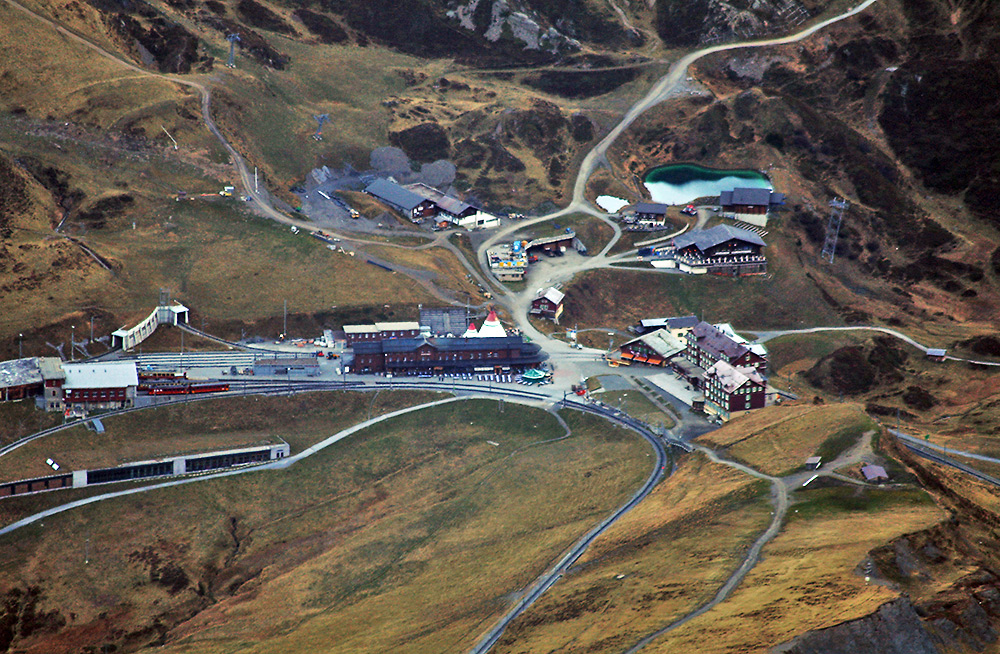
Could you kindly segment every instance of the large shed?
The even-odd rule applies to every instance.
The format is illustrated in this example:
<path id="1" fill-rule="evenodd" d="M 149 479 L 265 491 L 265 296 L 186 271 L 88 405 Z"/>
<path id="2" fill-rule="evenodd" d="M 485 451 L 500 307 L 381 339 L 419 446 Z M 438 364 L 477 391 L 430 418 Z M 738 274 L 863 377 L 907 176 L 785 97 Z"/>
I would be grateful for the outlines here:
<path id="1" fill-rule="evenodd" d="M 377 179 L 367 186 L 364 192 L 376 198 L 385 204 L 401 212 L 412 221 L 417 221 L 436 214 L 437 208 L 434 202 L 388 180 L 384 179 Z"/>

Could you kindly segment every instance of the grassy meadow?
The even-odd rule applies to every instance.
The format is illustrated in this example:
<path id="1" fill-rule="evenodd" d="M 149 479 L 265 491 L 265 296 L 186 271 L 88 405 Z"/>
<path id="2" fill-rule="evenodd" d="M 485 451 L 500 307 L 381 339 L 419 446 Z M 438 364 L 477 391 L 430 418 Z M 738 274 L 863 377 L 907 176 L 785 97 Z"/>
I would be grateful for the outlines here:
<path id="1" fill-rule="evenodd" d="M 829 462 L 856 443 L 863 433 L 877 428 L 876 424 L 866 415 L 861 407 L 855 404 L 813 405 L 796 404 L 770 407 L 746 414 L 722 427 L 699 438 L 701 442 L 715 449 L 725 449 L 729 456 L 767 474 L 782 476 L 804 469 L 805 459 L 815 455 L 822 456 L 824 462 Z"/>
<path id="2" fill-rule="evenodd" d="M 164 652 L 303 651 L 336 646 L 344 650 L 438 652 L 467 648 L 512 601 L 511 593 L 527 585 L 572 542 L 631 494 L 651 470 L 650 447 L 634 436 L 590 416 L 565 414 L 572 436 L 555 442 L 566 433 L 552 414 L 507 403 L 463 401 L 402 416 L 364 431 L 290 468 L 192 484 L 104 502 L 55 516 L 0 540 L 0 575 L 6 587 L 40 587 L 39 609 L 56 612 L 68 622 L 58 633 L 36 635 L 31 645 L 53 653 L 75 651 L 85 646 L 162 643 Z M 77 536 L 88 539 L 87 552 L 76 552 Z M 293 424 L 286 438 L 293 439 L 298 428 Z"/>
<path id="3" fill-rule="evenodd" d="M 574 569 L 510 626 L 496 647 L 498 653 L 555 651 L 590 652 L 622 652 L 647 633 L 706 602 L 735 568 L 745 551 L 771 520 L 766 485 L 728 467 L 712 463 L 699 454 L 683 458 L 676 472 L 660 484 L 647 499 L 595 541 Z"/>

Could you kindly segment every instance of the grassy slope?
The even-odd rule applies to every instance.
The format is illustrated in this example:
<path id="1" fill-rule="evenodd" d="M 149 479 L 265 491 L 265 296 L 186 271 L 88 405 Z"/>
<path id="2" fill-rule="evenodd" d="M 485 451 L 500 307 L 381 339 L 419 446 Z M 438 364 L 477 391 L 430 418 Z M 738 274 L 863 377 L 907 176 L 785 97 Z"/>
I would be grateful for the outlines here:
<path id="1" fill-rule="evenodd" d="M 572 541 L 632 492 L 649 470 L 646 444 L 591 417 L 568 416 L 574 437 L 549 445 L 519 449 L 564 432 L 548 413 L 508 405 L 500 414 L 495 403 L 471 401 L 403 417 L 358 435 L 284 471 L 206 482 L 91 506 L 46 520 L 45 527 L 32 528 L 0 541 L 4 554 L 0 572 L 6 586 L 42 585 L 46 610 L 56 609 L 71 621 L 59 642 L 46 640 L 47 651 L 57 652 L 105 642 L 111 629 L 135 630 L 159 614 L 165 620 L 194 615 L 170 634 L 168 651 L 308 651 L 334 643 L 353 651 L 449 651 L 467 646 L 508 603 L 505 594 L 528 583 Z M 191 583 L 174 595 L 150 580 L 154 570 L 172 566 L 181 568 Z M 90 564 L 65 553 L 66 538 L 85 532 L 90 536 Z M 131 527 L 124 534 L 119 527 L 125 520 Z"/>
<path id="2" fill-rule="evenodd" d="M 769 521 L 769 508 L 761 486 L 748 477 L 697 455 L 685 459 L 674 475 L 666 480 L 641 504 L 596 541 L 577 567 L 509 628 L 497 647 L 496 652 L 531 652 L 552 651 L 621 652 L 647 632 L 692 609 L 709 598 L 735 566 L 737 558 Z"/>
<path id="3" fill-rule="evenodd" d="M 218 123 L 230 134 L 236 134 L 244 152 L 256 163 L 265 166 L 277 184 L 284 186 L 302 178 L 313 167 L 324 164 L 339 165 L 347 161 L 358 167 L 367 167 L 369 151 L 388 144 L 388 115 L 379 106 L 381 102 L 405 89 L 405 83 L 397 70 L 426 65 L 416 59 L 374 47 L 313 46 L 273 36 L 274 46 L 291 57 L 291 64 L 284 72 L 267 71 L 248 59 L 241 60 L 235 73 L 224 78 L 222 90 L 239 105 L 235 111 L 218 106 Z M 316 125 L 312 115 L 329 112 L 330 122 L 323 128 L 323 142 L 312 140 Z"/>
<path id="4" fill-rule="evenodd" d="M 818 454 L 827 462 L 852 445 L 863 432 L 874 429 L 875 425 L 859 406 L 851 404 L 813 406 L 809 405 L 776 406 L 747 414 L 718 430 L 702 436 L 700 440 L 714 448 L 727 448 L 730 456 L 768 474 L 777 475 L 789 474 L 802 468 L 806 458 Z"/>
<path id="5" fill-rule="evenodd" d="M 827 489 L 810 491 L 777 538 L 765 547 L 761 561 L 726 602 L 656 641 L 647 648 L 650 652 L 689 652 L 693 653 L 766 652 L 773 646 L 808 630 L 821 628 L 867 615 L 898 594 L 882 586 L 866 583 L 856 568 L 871 549 L 905 533 L 930 526 L 945 516 L 923 491 L 897 491 L 865 490 L 859 500 L 855 490 Z"/>
<path id="6" fill-rule="evenodd" d="M 601 270 L 588 272 L 576 278 L 568 288 L 564 323 L 578 322 L 580 326 L 608 326 L 621 328 L 650 316 L 698 314 L 711 321 L 725 321 L 744 328 L 792 327 L 841 324 L 837 314 L 822 298 L 813 285 L 798 273 L 797 263 L 780 241 L 768 248 L 769 275 L 761 277 L 729 278 Z"/>
<path id="7" fill-rule="evenodd" d="M 367 265 L 358 258 L 328 251 L 321 242 L 304 235 L 294 235 L 278 225 L 238 212 L 236 202 L 207 204 L 177 203 L 167 221 L 162 217 L 141 229 L 95 234 L 90 239 L 122 263 L 121 284 L 133 311 L 147 311 L 158 287 L 174 288 L 174 296 L 214 320 L 251 319 L 280 314 L 284 298 L 295 311 L 326 310 L 332 305 L 368 305 L 375 298 L 392 298 L 394 303 L 412 303 L 430 300 L 424 291 L 404 277 Z M 366 288 L 369 292 L 360 297 L 354 289 Z"/>
<path id="8" fill-rule="evenodd" d="M 52 474 L 43 461 L 53 455 L 65 470 L 88 469 L 169 456 L 288 441 L 295 453 L 347 426 L 370 412 L 375 416 L 403 407 L 438 398 L 435 393 L 393 392 L 376 397 L 369 393 L 317 393 L 285 398 L 251 396 L 240 398 L 209 400 L 109 417 L 103 420 L 106 432 L 100 435 L 80 425 L 34 441 L 17 449 L 0 459 L 0 480 L 12 480 Z"/>

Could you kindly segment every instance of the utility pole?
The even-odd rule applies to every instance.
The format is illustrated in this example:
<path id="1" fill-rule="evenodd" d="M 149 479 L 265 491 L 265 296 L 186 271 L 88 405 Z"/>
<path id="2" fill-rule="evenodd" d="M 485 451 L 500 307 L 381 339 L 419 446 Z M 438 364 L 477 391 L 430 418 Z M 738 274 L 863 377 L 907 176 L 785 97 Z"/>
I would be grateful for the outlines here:
<path id="1" fill-rule="evenodd" d="M 256 166 L 255 165 L 254 176 L 254 185 L 255 193 L 258 192 L 258 170 Z"/>
<path id="2" fill-rule="evenodd" d="M 19 358 L 23 358 L 23 333 L 19 333 Z"/>
<path id="3" fill-rule="evenodd" d="M 94 339 L 93 330 L 94 318 L 92 315 L 90 318 L 90 341 L 92 344 Z"/>
<path id="4" fill-rule="evenodd" d="M 287 340 L 287 300 L 288 299 L 284 300 L 283 321 L 283 335 Z"/>
<path id="5" fill-rule="evenodd" d="M 75 325 L 71 325 L 71 361 L 75 361 Z"/>

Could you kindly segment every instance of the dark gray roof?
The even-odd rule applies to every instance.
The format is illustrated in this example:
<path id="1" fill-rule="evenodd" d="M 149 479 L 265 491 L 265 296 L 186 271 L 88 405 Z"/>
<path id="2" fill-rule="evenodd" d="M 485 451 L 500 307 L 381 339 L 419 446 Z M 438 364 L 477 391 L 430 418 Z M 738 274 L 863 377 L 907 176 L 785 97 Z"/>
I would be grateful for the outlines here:
<path id="1" fill-rule="evenodd" d="M 396 184 L 384 179 L 377 179 L 366 188 L 365 192 L 377 198 L 407 211 L 411 211 L 428 200 Z"/>
<path id="2" fill-rule="evenodd" d="M 674 240 L 674 245 L 678 250 L 694 244 L 701 252 L 730 240 L 735 239 L 761 246 L 767 246 L 759 235 L 751 231 L 727 225 L 718 225 L 709 229 L 689 232 L 677 236 Z"/>
<path id="3" fill-rule="evenodd" d="M 535 351 L 539 349 L 537 345 L 523 341 L 520 335 L 501 337 L 475 337 L 471 338 L 455 337 L 407 338 L 398 338 L 389 340 L 355 343 L 354 348 L 354 354 L 398 353 L 414 351 L 425 343 L 430 345 L 439 351 L 470 351 L 518 348 L 522 351 Z"/>
<path id="4" fill-rule="evenodd" d="M 767 206 L 771 203 L 771 193 L 770 189 L 762 188 L 736 188 L 732 191 L 724 191 L 720 193 L 720 204 L 725 206 L 730 205 L 744 205 Z"/>
<path id="5" fill-rule="evenodd" d="M 633 213 L 665 215 L 669 205 L 657 203 L 639 203 L 633 206 Z"/>
<path id="6" fill-rule="evenodd" d="M 735 359 L 750 351 L 748 347 L 735 341 L 712 324 L 702 321 L 695 326 L 690 333 L 696 340 L 699 347 L 715 355 L 728 359 Z"/>
<path id="7" fill-rule="evenodd" d="M 465 308 L 446 307 L 442 308 L 435 308 L 421 307 L 419 311 L 419 325 L 429 327 L 432 334 L 437 335 L 443 335 L 448 333 L 461 334 L 465 332 L 471 319 L 470 312 Z"/>

